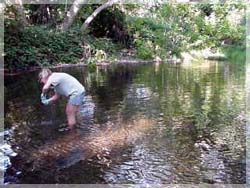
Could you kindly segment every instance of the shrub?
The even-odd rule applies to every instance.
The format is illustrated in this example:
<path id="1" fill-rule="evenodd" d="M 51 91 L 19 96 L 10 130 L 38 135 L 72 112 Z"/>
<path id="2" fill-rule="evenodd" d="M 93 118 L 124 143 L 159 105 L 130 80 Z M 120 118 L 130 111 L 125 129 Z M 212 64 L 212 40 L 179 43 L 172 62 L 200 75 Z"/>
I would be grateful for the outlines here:
<path id="1" fill-rule="evenodd" d="M 119 45 L 113 44 L 111 40 L 104 38 L 95 39 L 95 38 L 88 36 L 83 37 L 77 28 L 72 29 L 66 32 L 63 32 L 55 29 L 51 29 L 44 27 L 35 26 L 33 27 L 28 27 L 18 32 L 17 35 L 13 35 L 5 29 L 5 50 L 4 48 L 5 54 L 5 68 L 12 70 L 21 69 L 25 69 L 31 66 L 44 66 L 67 63 L 68 64 L 72 63 L 73 64 L 81 62 L 87 63 L 91 60 L 89 58 L 95 57 L 96 53 L 98 53 L 98 50 L 102 50 L 103 54 L 106 54 L 106 59 L 108 56 L 108 54 L 112 54 L 115 50 L 120 48 Z"/>

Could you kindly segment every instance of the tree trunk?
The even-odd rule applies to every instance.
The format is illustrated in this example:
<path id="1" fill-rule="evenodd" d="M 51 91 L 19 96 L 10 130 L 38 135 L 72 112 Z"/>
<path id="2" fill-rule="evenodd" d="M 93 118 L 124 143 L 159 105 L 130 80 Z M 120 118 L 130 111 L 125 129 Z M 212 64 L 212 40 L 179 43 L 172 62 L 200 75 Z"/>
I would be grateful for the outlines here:
<path id="1" fill-rule="evenodd" d="M 15 4 L 14 5 L 17 11 L 18 15 L 19 17 L 20 15 L 20 21 L 22 26 L 27 26 L 28 24 L 24 11 L 23 3 L 22 0 L 15 0 Z"/>
<path id="2" fill-rule="evenodd" d="M 82 5 L 83 4 L 87 2 L 89 0 L 74 0 L 74 1 L 69 11 L 66 16 L 66 17 L 63 22 L 62 25 L 62 30 L 67 30 L 72 24 L 76 16 Z"/>
<path id="3" fill-rule="evenodd" d="M 85 21 L 81 27 L 81 30 L 85 30 L 96 16 L 104 9 L 108 7 L 113 5 L 115 3 L 119 1 L 120 0 L 110 0 L 108 1 L 96 9 L 91 15 L 91 16 L 88 17 Z"/>

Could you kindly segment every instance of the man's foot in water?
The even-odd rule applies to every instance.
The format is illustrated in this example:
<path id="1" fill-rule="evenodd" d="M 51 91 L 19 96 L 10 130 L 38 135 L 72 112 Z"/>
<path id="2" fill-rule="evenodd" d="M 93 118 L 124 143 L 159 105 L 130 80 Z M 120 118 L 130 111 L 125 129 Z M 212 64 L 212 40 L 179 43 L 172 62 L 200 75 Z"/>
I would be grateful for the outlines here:
<path id="1" fill-rule="evenodd" d="M 66 128 L 68 126 L 66 125 L 68 124 L 64 123 L 59 125 L 59 129 Z"/>
<path id="2" fill-rule="evenodd" d="M 61 128 L 57 131 L 62 132 L 76 132 L 76 129 L 74 127 L 70 127 L 69 126 Z"/>
<path id="3" fill-rule="evenodd" d="M 66 127 L 58 129 L 59 132 L 69 132 L 67 131 L 71 130 Z"/>

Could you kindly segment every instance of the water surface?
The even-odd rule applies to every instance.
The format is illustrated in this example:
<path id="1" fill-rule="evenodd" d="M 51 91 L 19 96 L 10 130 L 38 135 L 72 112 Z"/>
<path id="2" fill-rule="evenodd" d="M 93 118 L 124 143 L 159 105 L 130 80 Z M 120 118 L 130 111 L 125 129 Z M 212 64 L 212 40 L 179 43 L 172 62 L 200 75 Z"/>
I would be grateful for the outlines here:
<path id="1" fill-rule="evenodd" d="M 69 73 L 76 77 L 86 88 L 87 94 L 78 114 L 77 132 L 69 134 L 57 131 L 66 123 L 65 109 L 66 99 L 62 98 L 56 103 L 50 106 L 43 106 L 40 102 L 41 85 L 37 82 L 38 71 L 17 76 L 5 76 L 5 132 L 0 134 L 5 135 L 5 142 L 0 149 L 6 154 L 0 161 L 4 163 L 5 183 L 67 183 L 71 184 L 100 183 L 167 183 L 245 183 L 245 111 L 245 69 L 244 64 L 224 62 L 206 62 L 192 65 L 192 66 L 168 64 L 123 65 L 106 68 L 98 68 L 94 72 L 83 67 L 63 68 L 52 71 L 61 71 Z"/>

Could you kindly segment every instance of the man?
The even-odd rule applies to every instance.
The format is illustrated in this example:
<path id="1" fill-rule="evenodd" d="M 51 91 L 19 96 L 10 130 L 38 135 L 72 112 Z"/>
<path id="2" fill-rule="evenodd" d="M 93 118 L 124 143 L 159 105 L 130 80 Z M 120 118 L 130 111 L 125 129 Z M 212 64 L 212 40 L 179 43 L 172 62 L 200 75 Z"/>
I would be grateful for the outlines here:
<path id="1" fill-rule="evenodd" d="M 43 89 L 42 87 L 41 102 L 45 105 L 47 105 L 57 100 L 60 96 L 60 95 L 65 96 L 69 99 L 68 100 L 66 107 L 66 111 L 68 127 L 65 129 L 69 130 L 73 130 L 75 126 L 76 122 L 76 114 L 79 107 L 83 100 L 85 92 L 85 89 L 83 85 L 76 79 L 72 76 L 66 73 L 58 72 L 56 72 L 52 73 L 50 69 L 42 69 L 42 70 L 39 74 L 39 81 L 44 84 Z M 51 98 L 47 99 L 46 94 L 50 88 L 54 88 L 54 94 Z"/>

